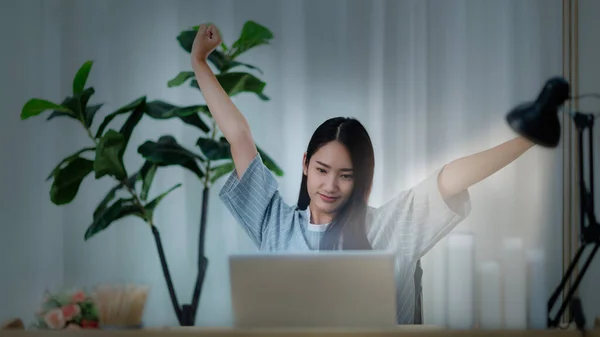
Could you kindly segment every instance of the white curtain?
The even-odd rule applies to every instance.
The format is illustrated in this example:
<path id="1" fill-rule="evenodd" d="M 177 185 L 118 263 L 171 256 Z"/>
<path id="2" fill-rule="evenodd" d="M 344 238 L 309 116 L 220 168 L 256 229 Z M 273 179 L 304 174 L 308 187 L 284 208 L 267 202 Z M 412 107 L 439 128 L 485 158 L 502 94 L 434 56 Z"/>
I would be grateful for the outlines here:
<path id="1" fill-rule="evenodd" d="M 103 282 L 139 282 L 152 286 L 144 321 L 149 326 L 176 325 L 151 232 L 138 218 L 123 219 L 85 243 L 83 237 L 94 209 L 112 184 L 109 178 L 94 181 L 91 176 L 83 182 L 75 202 L 58 208 L 50 203 L 48 193 L 50 185 L 43 180 L 60 159 L 90 143 L 82 130 L 69 119 L 46 121 L 41 117 L 22 122 L 17 118 L 25 101 L 35 96 L 60 102 L 70 91 L 72 76 L 85 60 L 95 60 L 88 83 L 97 90 L 91 102 L 106 103 L 96 118 L 95 128 L 104 115 L 143 95 L 181 105 L 203 103 L 202 94 L 188 87 L 168 88 L 166 83 L 180 71 L 190 70 L 189 55 L 179 47 L 176 37 L 180 31 L 203 22 L 215 22 L 222 31 L 226 43 L 231 44 L 247 20 L 253 20 L 274 31 L 273 43 L 248 52 L 242 59 L 263 69 L 269 103 L 250 95 L 237 96 L 234 101 L 249 120 L 256 141 L 286 172 L 279 180 L 282 194 L 290 204 L 296 201 L 301 175 L 301 158 L 313 130 L 327 118 L 340 115 L 358 117 L 370 131 L 376 154 L 376 176 L 371 202 L 376 207 L 451 160 L 493 147 L 514 137 L 504 120 L 506 112 L 517 103 L 535 98 L 547 77 L 561 74 L 561 0 L 500 0 L 290 1 L 260 0 L 183 1 L 115 0 L 107 1 L 13 0 L 0 3 L 0 32 L 3 43 L 0 58 L 3 112 L 0 127 L 2 154 L 2 222 L 0 239 L 2 271 L 0 302 L 0 320 L 17 315 L 29 321 L 44 289 L 65 285 L 90 287 Z M 456 230 L 476 233 L 476 262 L 500 257 L 501 237 L 522 237 L 528 248 L 543 248 L 549 261 L 547 278 L 554 284 L 560 279 L 561 151 L 533 148 L 517 161 L 471 189 L 473 212 Z M 152 193 L 157 194 L 181 181 L 184 187 L 168 196 L 155 214 L 180 303 L 190 301 L 196 269 L 196 248 L 202 191 L 200 181 L 178 167 L 159 171 Z M 247 237 L 217 198 L 223 179 L 212 188 L 206 237 L 209 267 L 196 324 L 226 327 L 232 323 L 227 259 L 230 254 L 256 251 Z M 423 260 L 425 323 L 443 324 L 445 310 L 442 284 L 445 239 Z M 193 149 L 198 131 L 177 121 L 158 121 L 144 118 L 132 136 L 125 163 L 133 170 L 142 163 L 136 146 L 169 133 L 186 146 Z"/>

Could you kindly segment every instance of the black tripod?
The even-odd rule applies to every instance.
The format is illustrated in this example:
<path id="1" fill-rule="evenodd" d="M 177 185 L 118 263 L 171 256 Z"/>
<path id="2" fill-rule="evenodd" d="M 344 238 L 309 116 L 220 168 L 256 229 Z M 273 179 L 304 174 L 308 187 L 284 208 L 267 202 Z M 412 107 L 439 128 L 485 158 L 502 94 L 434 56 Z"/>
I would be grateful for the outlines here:
<path id="1" fill-rule="evenodd" d="M 567 305 L 571 305 L 572 318 L 580 330 L 584 330 L 586 322 L 584 315 L 580 298 L 573 296 L 589 266 L 600 246 L 600 225 L 596 220 L 594 212 L 594 191 L 593 150 L 593 135 L 594 115 L 585 113 L 576 112 L 570 114 L 576 126 L 578 138 L 579 172 L 580 202 L 580 236 L 581 244 L 573 260 L 570 264 L 558 287 L 555 290 L 548 302 L 548 320 L 547 324 L 549 328 L 556 328 L 560 323 L 560 319 L 567 307 Z M 571 278 L 574 268 L 578 264 L 585 249 L 592 245 L 592 251 L 588 257 L 574 283 L 568 291 L 565 299 L 556 315 L 551 318 L 551 311 L 559 297 L 567 282 Z M 590 185 L 589 192 L 586 187 L 584 179 L 583 160 L 583 134 L 586 129 L 590 132 L 588 133 L 589 155 L 589 164 Z"/>

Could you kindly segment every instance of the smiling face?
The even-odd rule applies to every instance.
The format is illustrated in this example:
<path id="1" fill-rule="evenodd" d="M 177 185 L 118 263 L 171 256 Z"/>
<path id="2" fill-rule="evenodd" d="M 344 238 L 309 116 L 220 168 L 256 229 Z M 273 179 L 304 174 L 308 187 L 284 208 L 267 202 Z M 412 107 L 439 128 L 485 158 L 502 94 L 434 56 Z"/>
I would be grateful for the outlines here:
<path id="1" fill-rule="evenodd" d="M 332 141 L 319 148 L 310 159 L 307 167 L 306 162 L 306 153 L 303 162 L 303 167 L 304 173 L 307 177 L 307 188 L 310 199 L 311 212 L 316 223 L 323 223 L 330 222 L 334 215 L 345 203 L 349 198 L 352 192 L 354 186 L 353 167 L 351 157 L 346 147 L 337 141 Z"/>

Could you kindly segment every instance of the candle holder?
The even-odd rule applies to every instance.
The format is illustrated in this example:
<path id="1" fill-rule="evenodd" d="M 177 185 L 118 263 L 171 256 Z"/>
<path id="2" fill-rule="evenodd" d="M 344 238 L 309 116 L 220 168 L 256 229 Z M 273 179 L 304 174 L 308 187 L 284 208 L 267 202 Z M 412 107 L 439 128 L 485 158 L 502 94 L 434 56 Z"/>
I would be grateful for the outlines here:
<path id="1" fill-rule="evenodd" d="M 100 328 L 104 330 L 132 330 L 141 329 L 143 326 L 142 320 L 149 292 L 149 286 L 145 285 L 125 284 L 105 284 L 96 287 L 92 295 L 97 308 L 99 318 Z"/>

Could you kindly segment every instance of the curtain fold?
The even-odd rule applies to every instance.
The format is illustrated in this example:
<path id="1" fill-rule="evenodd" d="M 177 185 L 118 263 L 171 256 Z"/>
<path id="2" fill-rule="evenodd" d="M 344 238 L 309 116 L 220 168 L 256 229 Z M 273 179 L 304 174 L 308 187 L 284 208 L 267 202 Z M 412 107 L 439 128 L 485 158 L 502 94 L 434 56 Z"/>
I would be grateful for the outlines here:
<path id="1" fill-rule="evenodd" d="M 234 100 L 251 125 L 255 140 L 285 171 L 285 176 L 279 179 L 281 193 L 290 204 L 296 203 L 301 175 L 302 156 L 314 128 L 332 116 L 356 116 L 369 130 L 376 152 L 376 176 L 371 205 L 378 206 L 453 159 L 493 147 L 514 137 L 503 118 L 513 105 L 534 98 L 547 78 L 561 73 L 561 0 L 499 1 L 455 0 L 302 1 L 298 0 L 206 1 L 127 1 L 17 0 L 3 2 L 0 11 L 0 35 L 5 43 L 0 54 L 2 97 L 7 106 L 0 125 L 5 162 L 0 177 L 3 187 L 2 264 L 19 272 L 3 277 L 0 302 L 21 304 L 0 308 L 0 318 L 18 314 L 29 320 L 44 288 L 63 284 L 90 287 L 103 282 L 141 282 L 152 287 L 144 319 L 147 326 L 176 325 L 150 229 L 136 218 L 123 219 L 87 242 L 82 239 L 95 207 L 111 186 L 109 179 L 85 180 L 74 203 L 60 207 L 50 204 L 45 176 L 64 157 L 88 143 L 86 136 L 70 120 L 18 120 L 18 112 L 27 99 L 37 96 L 60 102 L 68 93 L 75 70 L 86 60 L 95 60 L 88 83 L 96 88 L 92 103 L 105 103 L 93 127 L 105 114 L 143 95 L 181 105 L 203 103 L 201 93 L 189 87 L 168 88 L 166 83 L 180 71 L 191 70 L 188 54 L 179 47 L 176 38 L 180 31 L 208 20 L 217 24 L 229 45 L 237 38 L 245 21 L 254 20 L 274 31 L 273 43 L 245 53 L 243 61 L 262 68 L 269 103 L 250 95 L 239 95 Z M 477 262 L 500 258 L 500 237 L 523 236 L 528 247 L 545 249 L 549 261 L 560 260 L 561 196 L 561 152 L 534 148 L 513 164 L 472 188 L 473 212 L 456 230 L 476 233 Z M 169 195 L 155 212 L 158 225 L 180 303 L 190 301 L 196 272 L 197 239 L 202 192 L 201 183 L 188 172 L 175 167 L 159 170 L 151 194 L 155 195 L 180 182 L 184 187 Z M 217 197 L 223 178 L 211 190 L 206 242 L 209 266 L 197 319 L 198 326 L 227 326 L 232 324 L 227 258 L 230 254 L 255 252 L 255 248 Z M 443 324 L 444 318 L 445 239 L 423 259 L 425 324 Z M 135 131 L 126 154 L 126 165 L 133 170 L 143 163 L 136 149 L 142 142 L 170 134 L 192 149 L 199 134 L 194 129 L 177 121 L 160 121 L 144 118 Z M 560 265 L 552 264 L 547 275 L 551 280 L 560 280 Z M 9 256 L 25 256 L 21 263 Z"/>

